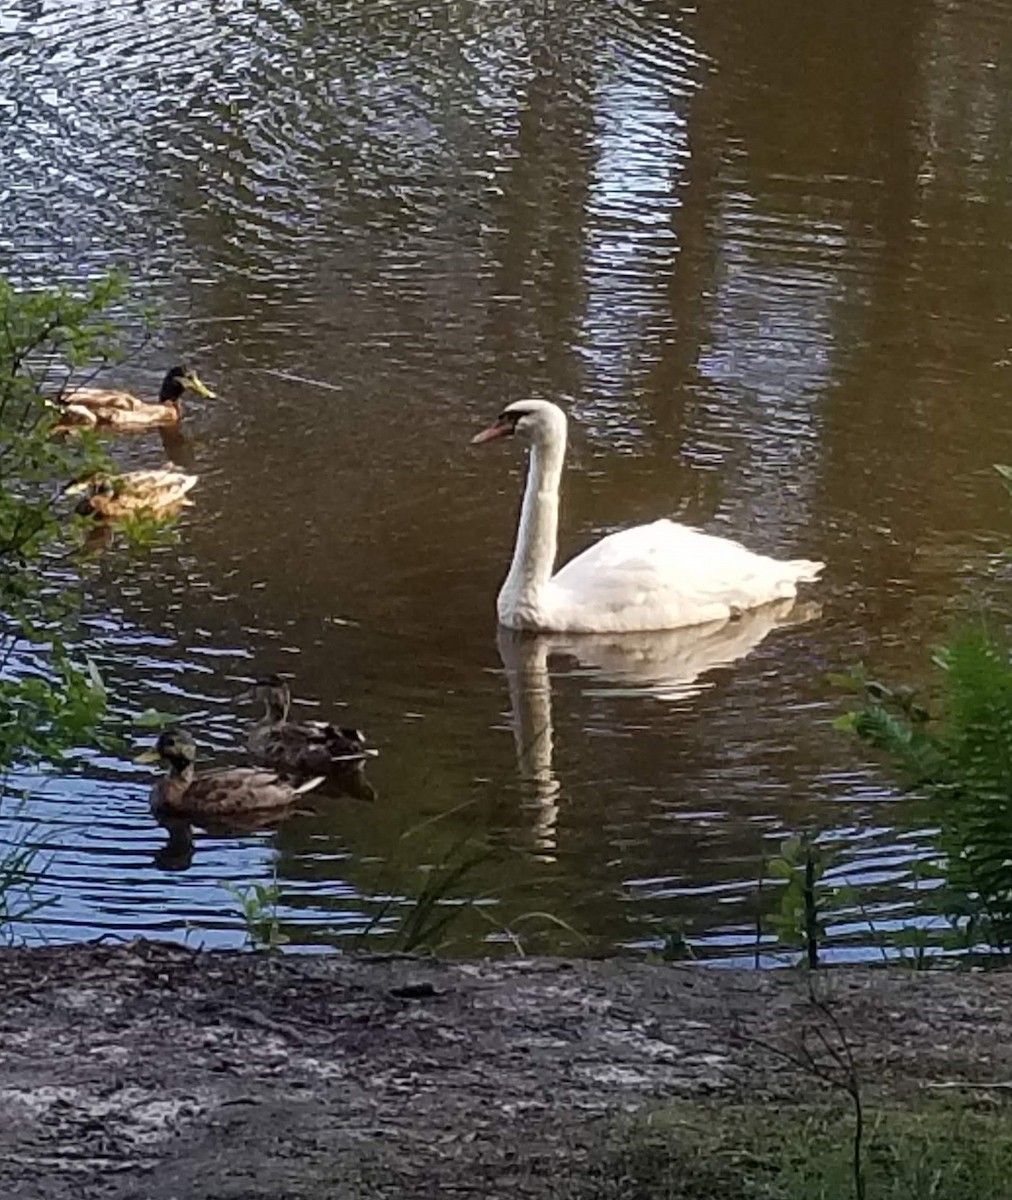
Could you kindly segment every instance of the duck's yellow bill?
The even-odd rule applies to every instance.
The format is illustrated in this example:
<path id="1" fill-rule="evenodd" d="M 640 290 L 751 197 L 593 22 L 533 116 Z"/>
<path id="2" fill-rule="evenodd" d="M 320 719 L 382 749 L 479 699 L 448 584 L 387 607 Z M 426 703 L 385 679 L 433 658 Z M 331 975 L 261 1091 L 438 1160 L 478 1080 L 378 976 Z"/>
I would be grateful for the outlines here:
<path id="1" fill-rule="evenodd" d="M 161 757 L 157 750 L 152 748 L 134 757 L 133 762 L 139 764 L 151 764 L 160 762 Z"/>
<path id="2" fill-rule="evenodd" d="M 216 393 L 205 385 L 204 385 L 195 372 L 189 372 L 186 376 L 184 381 L 189 390 L 194 392 L 201 397 L 211 399 L 216 398 Z"/>

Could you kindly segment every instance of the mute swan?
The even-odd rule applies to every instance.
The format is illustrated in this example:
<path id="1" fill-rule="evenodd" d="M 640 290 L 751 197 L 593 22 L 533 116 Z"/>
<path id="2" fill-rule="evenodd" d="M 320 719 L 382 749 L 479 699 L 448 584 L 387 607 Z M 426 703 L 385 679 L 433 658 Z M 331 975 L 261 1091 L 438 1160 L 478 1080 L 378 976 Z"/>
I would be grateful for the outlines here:
<path id="1" fill-rule="evenodd" d="M 547 401 L 525 400 L 509 404 L 490 427 L 471 439 L 476 444 L 517 433 L 525 434 L 531 441 L 530 461 L 513 560 L 497 599 L 498 620 L 506 628 L 546 632 L 605 633 L 663 630 L 723 620 L 775 600 L 795 597 L 797 582 L 815 580 L 825 564 L 804 559 L 780 561 L 751 552 L 738 543 L 663 519 L 608 535 L 552 574 L 557 548 L 559 490 L 566 445 L 567 423 L 561 408 Z"/>

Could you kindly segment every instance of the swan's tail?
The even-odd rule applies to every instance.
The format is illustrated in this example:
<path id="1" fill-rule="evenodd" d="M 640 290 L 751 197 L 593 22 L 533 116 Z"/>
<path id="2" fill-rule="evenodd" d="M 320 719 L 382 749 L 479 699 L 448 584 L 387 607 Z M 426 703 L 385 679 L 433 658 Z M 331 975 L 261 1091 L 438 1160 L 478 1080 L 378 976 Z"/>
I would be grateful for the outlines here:
<path id="1" fill-rule="evenodd" d="M 792 569 L 795 582 L 812 582 L 817 580 L 826 563 L 811 560 L 799 559 L 797 560 L 788 560 L 784 565 Z"/>

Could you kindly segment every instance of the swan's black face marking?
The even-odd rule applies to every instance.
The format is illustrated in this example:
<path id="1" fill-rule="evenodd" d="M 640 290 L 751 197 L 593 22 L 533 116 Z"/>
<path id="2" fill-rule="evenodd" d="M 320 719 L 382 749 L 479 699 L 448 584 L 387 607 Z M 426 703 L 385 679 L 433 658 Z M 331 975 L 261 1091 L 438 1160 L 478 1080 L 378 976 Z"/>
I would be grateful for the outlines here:
<path id="1" fill-rule="evenodd" d="M 511 435 L 516 432 L 517 426 L 523 416 L 526 415 L 524 412 L 507 409 L 500 413 L 496 420 L 496 425 L 504 427 L 506 431 L 506 435 Z"/>
<path id="2" fill-rule="evenodd" d="M 542 410 L 537 404 L 521 401 L 509 405 L 499 414 L 494 424 L 471 439 L 472 444 L 478 444 L 530 430 L 533 422 L 524 419 L 529 418 L 536 419 Z"/>

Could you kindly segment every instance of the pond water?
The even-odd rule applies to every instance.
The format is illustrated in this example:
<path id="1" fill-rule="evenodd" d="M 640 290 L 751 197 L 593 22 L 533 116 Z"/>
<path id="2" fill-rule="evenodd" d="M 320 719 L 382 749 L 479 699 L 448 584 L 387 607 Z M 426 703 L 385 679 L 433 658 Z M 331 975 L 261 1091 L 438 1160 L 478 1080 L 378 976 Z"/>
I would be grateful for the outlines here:
<path id="1" fill-rule="evenodd" d="M 186 715 L 207 763 L 238 762 L 249 709 L 234 699 L 254 672 L 291 672 L 303 709 L 364 727 L 381 753 L 367 771 L 377 799 L 332 798 L 270 833 L 198 838 L 191 862 L 168 859 L 147 807 L 150 769 L 99 756 L 82 775 L 46 784 L 29 811 L 51 855 L 39 935 L 59 939 L 138 931 L 236 945 L 244 934 L 228 887 L 278 877 L 284 931 L 301 947 L 383 933 L 431 868 L 485 845 L 462 890 L 483 904 L 462 910 L 448 948 L 596 951 L 651 946 L 666 929 L 682 929 L 700 956 L 751 961 L 760 860 L 793 830 L 819 833 L 881 929 L 919 918 L 908 869 L 926 850 L 887 779 L 832 723 L 842 702 L 825 676 L 865 660 L 875 672 L 923 679 L 930 645 L 989 587 L 1012 526 L 993 462 L 1011 459 L 1012 5 L 999 0 L 686 5 L 635 0 L 516 0 L 428 5 L 402 0 L 11 0 L 0 21 L 0 269 L 22 281 L 80 280 L 120 264 L 157 315 L 157 334 L 113 379 L 151 393 L 168 365 L 188 358 L 220 395 L 189 407 L 181 458 L 201 477 L 175 543 L 138 554 L 113 545 L 95 568 L 83 638 L 124 712 L 152 706 Z M 669 514 L 768 553 L 826 559 L 817 616 L 773 631 L 745 621 L 728 644 L 625 648 L 497 644 L 494 599 L 511 551 L 524 462 L 515 444 L 467 445 L 505 402 L 530 395 L 559 400 L 572 419 L 561 531 L 564 555 L 615 528 Z M 837 956 L 876 956 L 866 925 L 842 917 L 831 932 Z M 124 466 L 158 465 L 166 449 L 153 435 L 112 445 Z M 669 666 L 646 680 L 638 655 L 660 655 Z"/>

